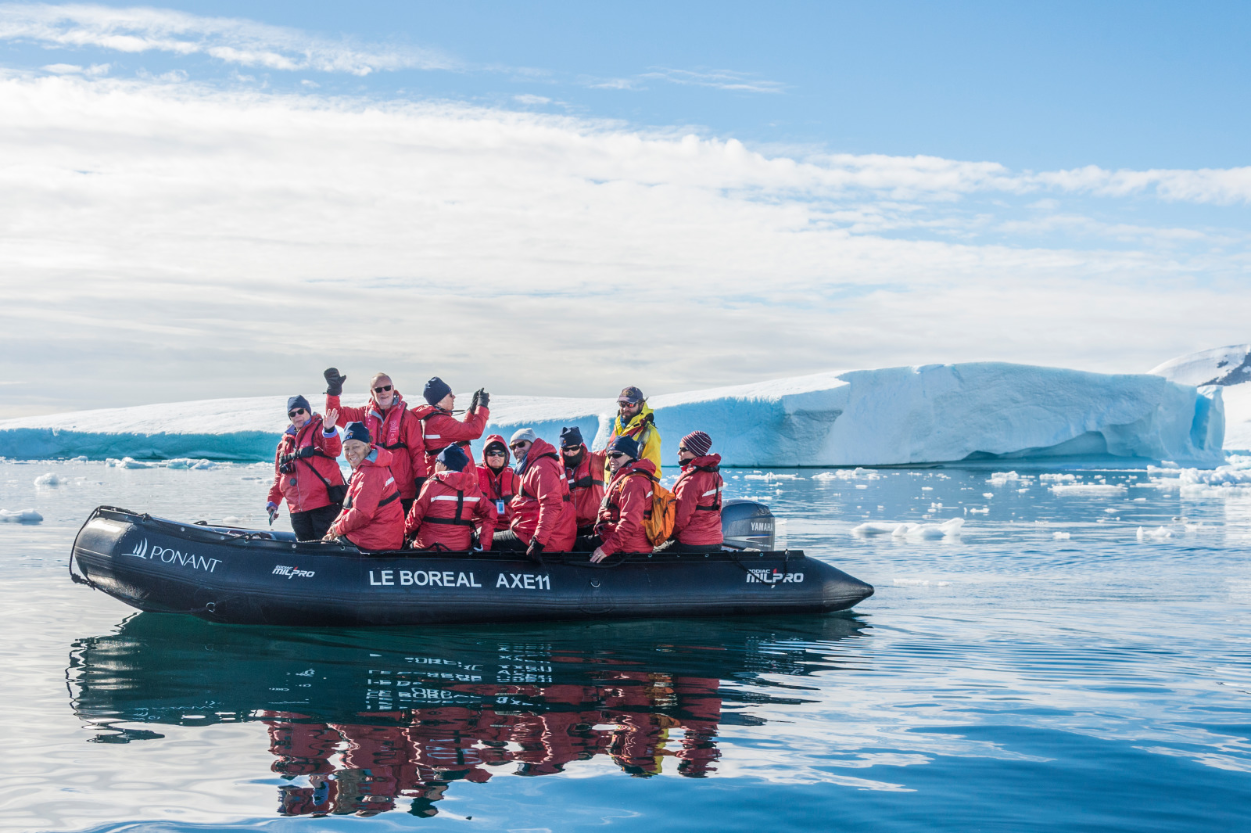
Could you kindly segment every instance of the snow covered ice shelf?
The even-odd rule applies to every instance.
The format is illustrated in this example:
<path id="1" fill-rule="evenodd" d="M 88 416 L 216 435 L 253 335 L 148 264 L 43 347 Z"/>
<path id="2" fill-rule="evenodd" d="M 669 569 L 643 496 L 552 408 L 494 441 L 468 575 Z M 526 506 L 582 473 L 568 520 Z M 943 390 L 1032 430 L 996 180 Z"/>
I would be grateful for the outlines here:
<path id="1" fill-rule="evenodd" d="M 1113 375 L 1004 363 L 968 363 L 817 374 L 739 386 L 651 397 L 667 463 L 673 463 L 678 440 L 693 429 L 707 430 L 726 465 L 761 467 L 882 465 L 945 462 L 976 459 L 1103 455 L 1211 466 L 1223 463 L 1224 408 L 1220 388 L 1199 389 L 1150 374 Z M 83 412 L 0 421 L 0 455 L 20 460 L 88 455 L 92 458 L 270 460 L 286 421 L 284 396 L 202 401 Z M 508 434 L 526 425 L 554 443 L 562 426 L 575 425 L 600 448 L 607 440 L 616 403 L 610 399 L 568 399 L 495 395 L 488 433 Z M 348 391 L 345 405 L 365 399 Z"/>

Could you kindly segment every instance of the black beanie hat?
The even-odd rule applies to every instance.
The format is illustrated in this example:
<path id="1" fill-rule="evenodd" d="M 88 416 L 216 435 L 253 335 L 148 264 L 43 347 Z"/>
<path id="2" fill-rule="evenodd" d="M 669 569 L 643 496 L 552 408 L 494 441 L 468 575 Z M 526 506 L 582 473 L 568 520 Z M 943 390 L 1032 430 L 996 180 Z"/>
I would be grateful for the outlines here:
<path id="1" fill-rule="evenodd" d="M 453 445 L 446 448 L 435 458 L 450 469 L 458 472 L 463 471 L 470 461 L 466 453 L 458 446 Z"/>
<path id="2" fill-rule="evenodd" d="M 447 396 L 453 390 L 437 376 L 431 378 L 426 384 L 423 393 L 424 398 L 430 405 L 435 406 Z"/>
<path id="3" fill-rule="evenodd" d="M 372 440 L 367 427 L 364 423 L 358 422 L 352 422 L 346 426 L 343 438 L 344 442 L 356 440 L 364 443 L 368 445 L 372 445 Z"/>
<path id="4" fill-rule="evenodd" d="M 578 427 L 575 426 L 562 428 L 560 435 L 561 448 L 575 448 L 584 444 L 584 440 Z"/>
<path id="5" fill-rule="evenodd" d="M 302 408 L 312 414 L 312 409 L 307 399 L 301 395 L 296 395 L 288 398 L 287 411 L 288 414 L 296 408 Z"/>

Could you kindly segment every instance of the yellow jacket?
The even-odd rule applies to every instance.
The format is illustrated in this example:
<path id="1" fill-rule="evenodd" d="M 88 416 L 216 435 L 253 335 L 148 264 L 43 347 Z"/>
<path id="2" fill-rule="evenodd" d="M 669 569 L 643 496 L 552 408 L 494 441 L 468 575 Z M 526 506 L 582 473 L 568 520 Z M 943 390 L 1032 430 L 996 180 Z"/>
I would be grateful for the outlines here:
<path id="1" fill-rule="evenodd" d="M 640 412 L 623 428 L 619 416 L 615 417 L 613 430 L 608 442 L 619 436 L 628 436 L 636 440 L 640 446 L 640 459 L 646 459 L 654 462 L 659 476 L 661 465 L 661 437 L 654 423 L 653 411 L 645 402 Z M 609 472 L 606 464 L 605 471 Z"/>

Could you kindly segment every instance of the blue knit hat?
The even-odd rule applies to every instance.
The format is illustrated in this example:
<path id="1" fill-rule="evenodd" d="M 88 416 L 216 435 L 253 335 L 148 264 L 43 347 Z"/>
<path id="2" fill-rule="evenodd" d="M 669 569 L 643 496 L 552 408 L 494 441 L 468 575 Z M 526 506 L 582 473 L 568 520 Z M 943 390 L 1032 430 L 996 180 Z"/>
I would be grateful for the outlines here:
<path id="1" fill-rule="evenodd" d="M 302 408 L 311 414 L 312 410 L 308 401 L 303 395 L 296 395 L 288 398 L 287 411 L 288 414 L 297 408 Z"/>
<path id="2" fill-rule="evenodd" d="M 372 439 L 366 424 L 359 422 L 352 422 L 347 425 L 343 437 L 344 442 L 355 440 L 364 443 L 368 445 L 372 445 Z"/>
<path id="3" fill-rule="evenodd" d="M 447 396 L 453 390 L 442 380 L 437 376 L 431 378 L 426 384 L 423 393 L 424 398 L 430 405 L 435 406 Z"/>
<path id="4" fill-rule="evenodd" d="M 576 448 L 584 444 L 583 438 L 579 428 L 575 426 L 562 428 L 560 435 L 561 448 Z"/>
<path id="5" fill-rule="evenodd" d="M 627 436 L 618 436 L 612 440 L 607 449 L 610 452 L 621 452 L 634 459 L 638 459 L 639 455 L 639 445 L 635 440 Z"/>
<path id="6" fill-rule="evenodd" d="M 450 469 L 458 472 L 463 471 L 470 462 L 468 455 L 463 451 L 461 447 L 453 445 L 446 448 L 437 455 L 437 461 L 442 463 Z"/>

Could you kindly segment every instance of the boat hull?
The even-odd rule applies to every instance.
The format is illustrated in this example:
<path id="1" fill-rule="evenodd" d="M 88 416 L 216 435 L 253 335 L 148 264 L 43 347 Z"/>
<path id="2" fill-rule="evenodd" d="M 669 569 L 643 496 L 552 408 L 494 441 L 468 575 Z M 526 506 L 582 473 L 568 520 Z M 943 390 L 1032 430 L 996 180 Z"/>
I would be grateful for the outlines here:
<path id="1" fill-rule="evenodd" d="M 446 623 L 549 621 L 576 619 L 717 616 L 838 611 L 848 609 L 874 592 L 871 586 L 801 552 L 729 552 L 617 556 L 601 565 L 590 564 L 586 553 L 548 554 L 540 565 L 513 553 L 429 553 L 410 551 L 364 554 L 349 545 L 295 542 L 289 535 L 179 523 L 103 506 L 95 511 L 75 540 L 73 558 L 87 583 L 140 610 L 189 614 L 222 623 L 321 626 L 385 626 Z"/>

